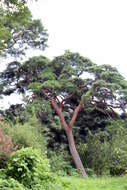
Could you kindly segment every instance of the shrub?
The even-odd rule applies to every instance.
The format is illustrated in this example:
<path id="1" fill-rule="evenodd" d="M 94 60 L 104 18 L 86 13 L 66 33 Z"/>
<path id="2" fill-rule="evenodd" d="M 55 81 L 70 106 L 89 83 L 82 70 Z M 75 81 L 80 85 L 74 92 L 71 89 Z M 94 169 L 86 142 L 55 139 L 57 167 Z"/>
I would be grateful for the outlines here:
<path id="1" fill-rule="evenodd" d="M 1 168 L 5 167 L 7 163 L 5 162 L 7 161 L 9 156 L 16 148 L 13 143 L 11 138 L 6 134 L 7 128 L 7 127 L 2 121 L 0 124 L 0 168 Z"/>
<path id="2" fill-rule="evenodd" d="M 89 175 L 94 175 L 94 172 L 96 175 L 100 175 L 109 173 L 108 169 L 109 165 L 109 156 L 108 152 L 109 146 L 108 142 L 106 140 L 103 142 L 101 141 L 101 137 L 100 133 L 95 133 L 97 134 L 89 134 L 87 137 L 87 143 L 85 144 L 80 144 L 78 147 L 79 152 L 85 168 L 89 171 L 91 170 L 93 172 L 89 172 L 88 171 Z"/>
<path id="3" fill-rule="evenodd" d="M 125 151 L 119 148 L 115 148 L 115 149 L 112 154 L 109 166 L 110 170 L 110 174 L 113 175 L 120 175 L 127 174 L 127 151 Z"/>
<path id="4" fill-rule="evenodd" d="M 3 172 L 6 178 L 8 179 L 12 178 L 25 186 L 25 188 L 27 188 L 33 190 L 69 190 L 68 187 L 68 183 L 64 183 L 60 178 L 56 177 L 56 175 L 51 173 L 50 170 L 49 162 L 45 156 L 41 154 L 41 153 L 39 150 L 31 148 L 23 148 L 13 153 L 10 158 L 6 172 Z"/>
<path id="5" fill-rule="evenodd" d="M 78 147 L 79 152 L 81 156 L 83 163 L 86 169 L 87 168 L 91 169 L 96 173 L 94 174 L 100 175 L 104 174 L 105 175 L 109 174 L 114 175 L 122 175 L 127 173 L 127 129 L 124 122 L 120 120 L 115 120 L 117 121 L 112 121 L 109 126 L 104 130 L 106 131 L 97 131 L 94 133 L 90 133 L 87 135 L 87 139 L 86 144 L 80 144 Z"/>
<path id="6" fill-rule="evenodd" d="M 7 174 L 8 177 L 12 177 L 13 178 L 27 187 L 33 189 L 33 187 L 42 182 L 43 181 L 51 181 L 53 180 L 51 175 L 50 174 L 50 170 L 49 163 L 47 159 L 43 154 L 43 157 L 41 153 L 39 150 L 31 148 L 23 148 L 13 153 L 12 154 L 9 161 L 8 165 Z"/>
<path id="7" fill-rule="evenodd" d="M 41 149 L 42 152 L 45 152 L 46 148 L 46 145 L 44 137 L 42 135 L 40 130 L 38 126 L 39 125 L 36 121 L 36 123 L 33 122 L 32 124 L 29 122 L 25 123 L 24 125 L 20 125 L 18 124 L 14 126 L 12 126 L 8 128 L 8 131 L 9 137 L 10 135 L 13 140 L 14 144 L 16 145 L 18 144 L 20 148 L 22 147 L 26 148 L 27 147 L 31 147 L 39 149 Z"/>
<path id="8" fill-rule="evenodd" d="M 71 176 L 77 176 L 79 175 L 77 171 L 73 166 L 71 157 L 70 156 L 67 151 L 64 151 L 60 152 L 54 153 L 56 152 L 50 152 L 49 159 L 52 171 L 56 173 L 57 175 L 62 176 L 70 175 Z"/>
<path id="9" fill-rule="evenodd" d="M 10 179 L 0 179 L 0 189 L 3 190 L 12 190 L 10 189 L 17 190 L 27 190 L 27 188 L 26 188 L 21 184 L 17 181 L 12 178 L 8 178 Z"/>
<path id="10" fill-rule="evenodd" d="M 107 129 L 107 131 L 109 135 L 110 146 L 110 150 L 111 154 L 109 162 L 110 174 L 113 175 L 119 175 L 126 174 L 127 172 L 127 129 L 124 122 L 120 120 L 116 121 L 113 121 Z"/>

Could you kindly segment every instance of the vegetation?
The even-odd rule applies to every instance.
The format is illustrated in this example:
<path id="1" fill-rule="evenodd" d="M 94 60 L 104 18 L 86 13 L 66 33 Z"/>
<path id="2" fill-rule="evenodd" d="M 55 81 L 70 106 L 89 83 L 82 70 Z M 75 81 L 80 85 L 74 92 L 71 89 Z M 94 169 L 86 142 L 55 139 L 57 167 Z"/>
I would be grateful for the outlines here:
<path id="1" fill-rule="evenodd" d="M 126 182 L 127 178 L 126 176 L 117 178 L 112 178 L 104 177 L 99 179 L 93 178 L 86 178 L 86 180 L 80 178 L 70 177 L 66 178 L 58 177 L 54 174 L 52 173 L 50 168 L 49 163 L 45 155 L 42 155 L 40 151 L 36 149 L 37 150 L 30 148 L 21 148 L 23 149 L 17 151 L 12 154 L 9 160 L 7 169 L 1 170 L 0 177 L 1 177 L 0 182 L 0 187 L 7 190 L 8 189 L 13 188 L 14 190 L 19 189 L 23 190 L 21 189 L 45 190 L 49 190 L 51 189 L 56 190 L 60 189 L 61 190 L 69 190 L 74 189 L 76 190 L 80 188 L 81 189 L 88 189 L 88 190 L 92 188 L 96 190 L 102 189 L 118 189 L 122 190 L 126 189 Z"/>
<path id="2" fill-rule="evenodd" d="M 3 87 L 6 86 L 7 89 L 3 90 L 3 94 L 11 93 L 17 90 L 22 93 L 26 93 L 28 91 L 32 93 L 32 95 L 29 100 L 30 101 L 36 102 L 36 107 L 31 110 L 32 114 L 36 114 L 37 118 L 43 123 L 45 117 L 47 124 L 49 119 L 52 124 L 61 127 L 65 133 L 68 141 L 68 144 L 72 158 L 76 167 L 82 176 L 87 176 L 78 152 L 76 148 L 75 143 L 73 131 L 75 123 L 78 118 L 78 114 L 82 111 L 81 117 L 85 115 L 85 121 L 87 122 L 87 115 L 93 112 L 99 112 L 104 115 L 102 119 L 110 118 L 111 120 L 121 117 L 116 113 L 115 109 L 118 109 L 125 113 L 126 105 L 126 91 L 127 83 L 117 70 L 108 65 L 103 65 L 99 66 L 93 63 L 89 60 L 81 56 L 77 53 L 72 53 L 68 51 L 64 55 L 57 57 L 51 61 L 47 58 L 42 56 L 32 58 L 27 61 L 23 64 L 15 62 L 11 63 L 7 68 L 1 75 L 1 79 L 3 80 Z M 87 73 L 88 77 L 84 78 L 82 77 Z M 55 121 L 53 121 L 52 116 L 55 115 Z M 46 118 L 46 114 L 49 115 L 50 119 Z M 82 123 L 77 126 L 81 127 Z M 7 84 L 11 87 L 7 88 Z M 33 108 L 35 105 L 35 103 L 33 103 Z M 11 88 L 12 84 L 14 88 Z M 81 121 L 84 123 L 84 120 Z"/>
<path id="3" fill-rule="evenodd" d="M 96 178 L 89 178 L 85 179 L 85 182 L 83 179 L 79 178 L 66 178 L 65 180 L 66 182 L 70 182 L 69 189 L 70 190 L 79 190 L 77 189 L 84 190 L 84 189 L 89 190 L 93 189 L 96 190 L 115 190 L 113 189 L 118 190 L 125 190 L 127 189 L 126 182 L 127 178 L 125 175 L 124 177 L 108 178 L 110 177 Z"/>
<path id="4" fill-rule="evenodd" d="M 51 60 L 43 55 L 33 57 L 23 62 L 15 60 L 8 64 L 5 70 L 0 73 L 0 97 L 8 96 L 14 93 L 22 95 L 22 104 L 10 105 L 9 109 L 0 110 L 0 189 L 29 190 L 27 189 L 38 190 L 69 190 L 86 189 L 123 190 L 127 189 L 126 181 L 127 177 L 127 117 L 126 113 L 127 105 L 127 82 L 121 75 L 116 68 L 109 65 L 98 65 L 77 53 L 66 51 L 63 55 L 58 56 Z M 0 2 L 0 56 L 9 56 L 18 58 L 26 53 L 28 48 L 34 48 L 44 50 L 47 46 L 47 32 L 40 20 L 34 20 L 25 0 L 4 0 Z M 80 177 L 85 177 L 85 180 Z"/>
<path id="5" fill-rule="evenodd" d="M 33 118 L 29 123 L 26 123 L 23 125 L 22 126 L 18 124 L 17 125 L 8 127 L 8 134 L 13 140 L 13 142 L 15 146 L 18 145 L 18 148 L 27 147 L 31 147 L 39 149 L 43 152 L 47 151 L 46 150 L 46 142 L 44 137 L 42 136 L 41 131 L 41 130 L 38 123 L 36 119 L 33 122 Z M 32 122 L 34 123 L 31 123 Z"/>
<path id="6" fill-rule="evenodd" d="M 12 0 L 8 1 L 5 0 L 0 2 L 0 55 L 4 55 L 7 56 L 8 54 L 12 56 L 18 56 L 23 55 L 28 48 L 38 48 L 44 50 L 47 45 L 46 46 L 47 38 L 47 33 L 39 19 L 37 20 L 32 19 L 32 16 L 30 11 L 25 3 L 25 0 L 13 1 Z"/>
<path id="7" fill-rule="evenodd" d="M 80 144 L 78 148 L 85 167 L 88 168 L 93 169 L 87 172 L 93 172 L 90 174 L 103 175 L 121 175 L 126 174 L 127 170 L 126 169 L 127 156 L 126 151 L 127 145 L 126 147 L 127 129 L 122 125 L 122 121 L 118 121 L 113 121 L 104 131 L 100 131 L 92 133 L 89 133 L 86 137 L 86 143 L 84 144 Z M 119 126 L 116 125 L 120 124 L 119 125 Z"/>

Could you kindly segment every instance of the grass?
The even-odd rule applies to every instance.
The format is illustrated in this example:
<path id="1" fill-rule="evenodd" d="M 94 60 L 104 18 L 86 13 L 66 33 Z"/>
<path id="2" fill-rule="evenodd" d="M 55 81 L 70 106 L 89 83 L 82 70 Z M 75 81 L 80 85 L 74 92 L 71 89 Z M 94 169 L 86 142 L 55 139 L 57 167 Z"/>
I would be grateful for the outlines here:
<path id="1" fill-rule="evenodd" d="M 66 189 L 69 190 L 127 190 L 127 176 L 123 176 L 121 177 L 111 177 L 95 178 L 88 178 L 84 179 L 73 177 L 64 178 L 64 182 L 68 183 L 69 184 L 69 188 Z"/>

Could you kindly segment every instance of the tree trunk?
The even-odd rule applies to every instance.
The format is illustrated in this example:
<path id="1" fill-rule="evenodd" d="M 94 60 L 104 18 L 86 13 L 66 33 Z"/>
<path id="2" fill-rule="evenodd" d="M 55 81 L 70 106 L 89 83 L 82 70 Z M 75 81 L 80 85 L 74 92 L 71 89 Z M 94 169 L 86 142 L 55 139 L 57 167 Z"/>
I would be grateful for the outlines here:
<path id="1" fill-rule="evenodd" d="M 72 156 L 73 161 L 76 167 L 80 173 L 82 177 L 86 177 L 86 173 L 83 165 L 78 152 L 76 148 L 75 143 L 74 137 L 72 131 L 73 130 L 68 129 L 70 130 L 65 131 L 66 133 L 69 145 L 70 152 Z"/>
<path id="2" fill-rule="evenodd" d="M 72 129 L 75 121 L 77 117 L 78 113 L 81 109 L 83 104 L 82 105 L 82 101 L 81 100 L 79 104 L 76 108 L 74 112 L 71 120 L 68 126 L 67 124 L 64 117 L 62 110 L 62 107 L 58 105 L 54 98 L 52 97 L 51 96 L 50 100 L 53 107 L 56 111 L 59 117 L 61 125 L 65 132 L 66 133 L 69 145 L 70 152 L 72 156 L 72 158 L 76 167 L 80 173 L 82 177 L 86 177 L 86 173 L 83 165 L 77 150 L 76 148 L 74 139 Z"/>

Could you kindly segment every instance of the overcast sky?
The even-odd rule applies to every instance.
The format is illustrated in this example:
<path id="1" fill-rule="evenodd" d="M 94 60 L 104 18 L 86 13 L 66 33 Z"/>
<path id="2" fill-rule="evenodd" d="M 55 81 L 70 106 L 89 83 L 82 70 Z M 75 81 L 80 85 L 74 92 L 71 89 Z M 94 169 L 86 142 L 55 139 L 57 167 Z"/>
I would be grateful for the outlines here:
<path id="1" fill-rule="evenodd" d="M 45 52 L 47 56 L 51 57 L 62 54 L 64 50 L 68 49 L 72 51 L 78 52 L 82 55 L 89 58 L 94 62 L 100 64 L 110 64 L 118 68 L 122 75 L 127 78 L 127 71 L 126 67 L 127 61 L 127 0 L 38 0 L 38 2 L 29 3 L 30 8 L 35 18 L 40 18 L 45 26 L 48 30 L 49 35 L 49 39 L 48 43 L 49 47 Z"/>

